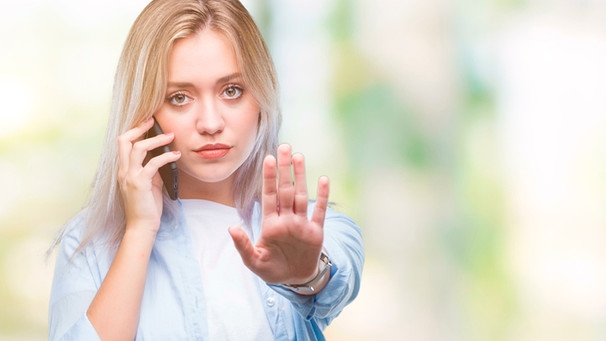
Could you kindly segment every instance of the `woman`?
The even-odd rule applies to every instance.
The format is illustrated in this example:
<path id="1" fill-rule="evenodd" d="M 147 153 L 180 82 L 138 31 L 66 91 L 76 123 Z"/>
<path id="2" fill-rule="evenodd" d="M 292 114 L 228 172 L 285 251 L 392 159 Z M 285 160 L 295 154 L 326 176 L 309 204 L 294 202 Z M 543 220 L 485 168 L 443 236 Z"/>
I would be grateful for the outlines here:
<path id="1" fill-rule="evenodd" d="M 321 340 L 323 330 L 358 293 L 363 262 L 363 248 L 359 229 L 350 219 L 328 208 L 329 179 L 320 177 L 316 202 L 308 201 L 303 155 L 291 153 L 289 145 L 276 146 L 280 117 L 275 69 L 262 38 L 247 10 L 236 0 L 154 0 L 143 10 L 130 31 L 117 70 L 109 125 L 90 203 L 62 231 L 50 303 L 50 340 Z M 173 202 L 164 189 L 158 168 L 173 162 L 177 163 L 179 198 Z M 147 134 L 155 120 L 165 132 L 152 137 Z M 172 150 L 151 158 L 149 152 L 166 145 Z"/>

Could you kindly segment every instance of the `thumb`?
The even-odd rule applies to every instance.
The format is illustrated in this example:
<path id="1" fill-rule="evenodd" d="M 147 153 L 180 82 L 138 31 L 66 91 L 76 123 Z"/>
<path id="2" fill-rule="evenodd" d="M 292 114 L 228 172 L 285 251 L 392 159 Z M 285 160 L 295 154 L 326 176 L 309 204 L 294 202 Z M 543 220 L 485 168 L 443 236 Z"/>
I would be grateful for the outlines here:
<path id="1" fill-rule="evenodd" d="M 231 226 L 228 230 L 236 248 L 240 255 L 245 265 L 248 267 L 252 264 L 255 253 L 255 249 L 248 235 L 241 227 L 237 226 Z"/>

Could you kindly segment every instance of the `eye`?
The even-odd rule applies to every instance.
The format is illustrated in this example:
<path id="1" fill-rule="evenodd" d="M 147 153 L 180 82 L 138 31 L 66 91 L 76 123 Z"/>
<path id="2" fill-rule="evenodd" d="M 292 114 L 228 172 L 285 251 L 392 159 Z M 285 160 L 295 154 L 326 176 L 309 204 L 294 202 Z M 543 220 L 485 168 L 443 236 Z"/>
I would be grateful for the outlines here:
<path id="1" fill-rule="evenodd" d="M 223 91 L 221 95 L 223 97 L 229 99 L 235 99 L 239 98 L 242 94 L 244 90 L 240 87 L 236 85 L 228 85 Z"/>
<path id="2" fill-rule="evenodd" d="M 192 100 L 190 97 L 183 93 L 178 92 L 171 95 L 167 98 L 171 105 L 180 106 L 182 106 L 188 104 Z"/>

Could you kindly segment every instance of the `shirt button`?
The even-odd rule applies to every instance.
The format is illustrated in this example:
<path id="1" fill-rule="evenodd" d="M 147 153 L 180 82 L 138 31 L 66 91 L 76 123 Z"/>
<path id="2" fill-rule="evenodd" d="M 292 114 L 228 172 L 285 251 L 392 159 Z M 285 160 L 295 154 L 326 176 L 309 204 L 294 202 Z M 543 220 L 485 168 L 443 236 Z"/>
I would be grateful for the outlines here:
<path id="1" fill-rule="evenodd" d="M 268 307 L 273 307 L 275 304 L 276 303 L 274 298 L 272 297 L 270 297 L 266 299 L 266 303 Z"/>

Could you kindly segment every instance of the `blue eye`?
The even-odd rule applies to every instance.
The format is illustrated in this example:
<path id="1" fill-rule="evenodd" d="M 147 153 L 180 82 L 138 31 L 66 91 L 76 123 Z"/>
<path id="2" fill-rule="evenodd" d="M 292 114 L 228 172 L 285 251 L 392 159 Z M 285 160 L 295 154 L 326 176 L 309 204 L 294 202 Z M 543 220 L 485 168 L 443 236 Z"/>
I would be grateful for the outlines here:
<path id="1" fill-rule="evenodd" d="M 224 97 L 228 99 L 235 99 L 239 98 L 242 94 L 244 90 L 240 87 L 235 85 L 229 85 L 224 89 L 222 93 L 222 97 Z"/>

